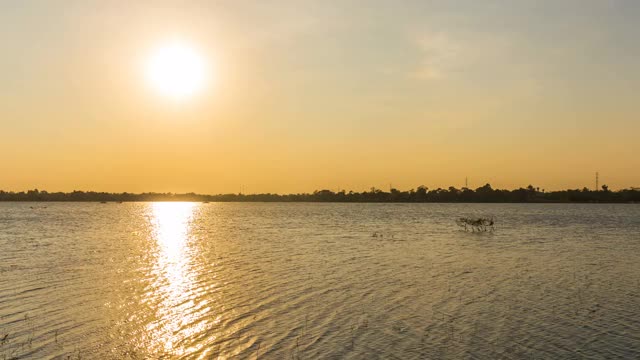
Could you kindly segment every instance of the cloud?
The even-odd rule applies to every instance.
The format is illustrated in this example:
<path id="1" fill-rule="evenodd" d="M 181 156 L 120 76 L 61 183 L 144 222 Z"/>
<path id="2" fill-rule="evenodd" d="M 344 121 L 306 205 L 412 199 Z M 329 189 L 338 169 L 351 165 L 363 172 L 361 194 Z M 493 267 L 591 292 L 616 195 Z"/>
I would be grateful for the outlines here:
<path id="1" fill-rule="evenodd" d="M 518 49 L 514 45 L 514 39 L 508 35 L 483 32 L 457 31 L 459 32 L 443 31 L 436 32 L 426 31 L 412 37 L 418 54 L 418 59 L 415 66 L 410 70 L 410 75 L 415 78 L 423 80 L 434 80 L 454 77 L 463 73 L 466 79 L 483 77 L 491 73 L 497 76 L 502 76 L 508 73 L 516 75 L 523 70 L 521 66 L 527 60 L 520 58 Z"/>
<path id="2" fill-rule="evenodd" d="M 463 49 L 460 44 L 449 35 L 443 32 L 438 32 L 434 33 L 426 33 L 419 36 L 416 42 L 420 56 L 420 63 L 417 68 L 412 71 L 411 75 L 417 78 L 424 79 L 436 79 L 445 77 L 452 72 L 454 72 L 463 66 Z"/>

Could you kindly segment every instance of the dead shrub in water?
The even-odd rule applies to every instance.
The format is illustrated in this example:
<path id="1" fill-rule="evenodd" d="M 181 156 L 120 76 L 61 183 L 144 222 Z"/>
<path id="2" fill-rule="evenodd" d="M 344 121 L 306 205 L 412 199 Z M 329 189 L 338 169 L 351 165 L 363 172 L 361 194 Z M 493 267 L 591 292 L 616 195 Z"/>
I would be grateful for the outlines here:
<path id="1" fill-rule="evenodd" d="M 456 220 L 456 224 L 460 227 L 467 231 L 477 232 L 484 231 L 482 232 L 490 231 L 494 231 L 495 221 L 493 217 L 487 218 L 481 217 L 477 218 L 461 217 Z"/>

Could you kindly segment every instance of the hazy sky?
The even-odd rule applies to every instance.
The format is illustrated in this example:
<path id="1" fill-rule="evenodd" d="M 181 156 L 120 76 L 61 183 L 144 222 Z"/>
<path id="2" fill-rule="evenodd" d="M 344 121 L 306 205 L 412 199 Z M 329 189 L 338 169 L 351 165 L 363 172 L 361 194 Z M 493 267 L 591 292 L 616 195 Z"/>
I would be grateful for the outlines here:
<path id="1" fill-rule="evenodd" d="M 547 189 L 593 187 L 595 171 L 613 189 L 640 185 L 640 0 L 477 1 L 300 1 L 0 1 L 0 189 L 93 190 L 107 191 L 238 192 L 243 185 L 246 192 L 295 192 L 329 189 L 397 188 L 463 186 L 466 175 L 474 188 L 489 182 L 496 187 L 517 187 L 531 184 Z M 176 36 L 192 45 L 215 71 L 215 78 L 195 97 L 178 102 L 155 93 L 144 77 L 144 63 L 154 49 Z"/>

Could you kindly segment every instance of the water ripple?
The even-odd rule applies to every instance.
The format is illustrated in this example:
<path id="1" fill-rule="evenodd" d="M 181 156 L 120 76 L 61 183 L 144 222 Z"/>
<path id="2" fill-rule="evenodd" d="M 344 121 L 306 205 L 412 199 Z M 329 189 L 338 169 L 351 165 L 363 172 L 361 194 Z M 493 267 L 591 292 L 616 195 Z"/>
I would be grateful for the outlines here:
<path id="1" fill-rule="evenodd" d="M 547 358 L 640 358 L 640 243 L 636 242 L 640 224 L 640 208 L 626 205 L 438 204 L 200 204 L 193 203 L 73 204 L 57 203 L 35 211 L 27 204 L 0 203 L 0 359 L 86 358 L 123 359 L 158 358 L 210 359 L 215 358 L 288 358 L 403 359 L 448 358 L 494 359 Z M 499 220 L 496 234 L 472 234 L 459 231 L 451 221 L 466 214 L 492 214 Z"/>

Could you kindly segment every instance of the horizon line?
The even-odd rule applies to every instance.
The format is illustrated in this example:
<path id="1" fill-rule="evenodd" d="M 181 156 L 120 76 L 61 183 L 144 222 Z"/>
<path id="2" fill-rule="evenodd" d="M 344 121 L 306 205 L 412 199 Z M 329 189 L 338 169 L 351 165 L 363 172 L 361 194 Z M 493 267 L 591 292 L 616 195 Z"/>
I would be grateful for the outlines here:
<path id="1" fill-rule="evenodd" d="M 475 188 L 466 186 L 458 188 L 452 185 L 447 187 L 436 187 L 432 188 L 422 185 L 404 190 L 394 187 L 390 187 L 387 192 L 384 189 L 373 186 L 366 190 L 359 191 L 351 189 L 350 190 L 344 189 L 335 190 L 330 188 L 316 189 L 310 192 L 256 192 L 252 193 L 236 192 L 201 193 L 192 191 L 183 192 L 163 191 L 144 191 L 140 192 L 118 191 L 82 190 L 75 189 L 69 191 L 57 190 L 59 191 L 39 190 L 36 186 L 32 189 L 20 190 L 5 190 L 0 188 L 0 193 L 12 193 L 16 194 L 25 193 L 41 193 L 54 194 L 89 193 L 119 195 L 186 195 L 209 196 L 236 195 L 276 195 L 280 196 L 295 195 L 312 195 L 319 192 L 330 192 L 338 194 L 343 192 L 347 194 L 352 193 L 369 193 L 373 191 L 390 194 L 394 191 L 410 193 L 412 191 L 416 191 L 421 188 L 425 188 L 429 192 L 437 190 L 447 190 L 454 189 L 460 191 L 469 190 L 474 192 L 487 186 L 494 191 L 514 191 L 531 188 L 542 193 L 547 193 L 573 191 L 582 191 L 586 190 L 595 192 L 599 191 L 603 191 L 602 187 L 596 189 L 584 186 L 582 187 L 549 190 L 529 184 L 525 187 L 501 188 L 493 188 L 489 182 L 483 185 Z M 640 191 L 640 186 L 636 187 L 633 186 L 615 189 L 608 187 L 606 184 L 602 184 L 608 189 L 605 191 L 616 192 L 628 190 Z"/>

